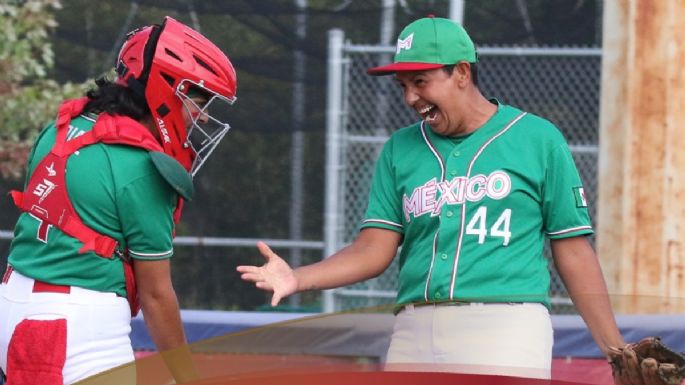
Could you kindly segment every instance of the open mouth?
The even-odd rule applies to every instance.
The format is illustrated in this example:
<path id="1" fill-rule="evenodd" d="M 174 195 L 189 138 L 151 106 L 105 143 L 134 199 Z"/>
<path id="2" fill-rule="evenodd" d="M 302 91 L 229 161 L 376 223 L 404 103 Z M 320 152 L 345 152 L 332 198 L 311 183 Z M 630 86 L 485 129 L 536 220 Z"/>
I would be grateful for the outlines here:
<path id="1" fill-rule="evenodd" d="M 438 114 L 438 110 L 436 106 L 434 105 L 428 105 L 418 110 L 419 113 L 426 122 L 432 122 L 436 119 Z"/>

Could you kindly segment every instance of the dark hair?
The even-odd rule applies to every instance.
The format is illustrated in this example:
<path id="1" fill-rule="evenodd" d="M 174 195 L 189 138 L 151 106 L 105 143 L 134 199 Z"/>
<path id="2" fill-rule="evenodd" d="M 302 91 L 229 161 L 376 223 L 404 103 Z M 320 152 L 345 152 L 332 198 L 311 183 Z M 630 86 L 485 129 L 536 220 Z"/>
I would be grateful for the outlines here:
<path id="1" fill-rule="evenodd" d="M 103 112 L 115 115 L 123 115 L 139 121 L 151 114 L 148 105 L 143 96 L 135 92 L 129 88 L 113 82 L 103 77 L 95 80 L 96 87 L 87 91 L 86 96 L 90 99 L 84 108 L 84 113 L 90 112 L 98 114 Z"/>
<path id="2" fill-rule="evenodd" d="M 470 70 L 472 82 L 477 88 L 478 85 L 478 72 L 476 63 L 469 63 L 470 65 Z M 454 68 L 457 65 L 455 64 L 451 65 L 447 65 L 441 68 L 449 75 L 452 75 Z"/>

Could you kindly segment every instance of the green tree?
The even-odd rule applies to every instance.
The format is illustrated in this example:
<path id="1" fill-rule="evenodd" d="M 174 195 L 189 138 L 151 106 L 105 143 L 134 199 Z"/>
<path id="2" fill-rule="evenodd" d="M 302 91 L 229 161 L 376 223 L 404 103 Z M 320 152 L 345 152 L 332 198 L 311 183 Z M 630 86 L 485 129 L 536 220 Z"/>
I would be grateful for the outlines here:
<path id="1" fill-rule="evenodd" d="M 18 179 L 22 174 L 31 144 L 39 130 L 54 115 L 55 107 L 63 98 L 77 96 L 82 90 L 81 86 L 73 83 L 59 84 L 46 76 L 54 63 L 54 54 L 50 39 L 50 33 L 57 25 L 53 12 L 61 7 L 59 0 L 10 0 L 0 4 L 0 95 L 3 101 L 0 105 L 0 177 Z"/>

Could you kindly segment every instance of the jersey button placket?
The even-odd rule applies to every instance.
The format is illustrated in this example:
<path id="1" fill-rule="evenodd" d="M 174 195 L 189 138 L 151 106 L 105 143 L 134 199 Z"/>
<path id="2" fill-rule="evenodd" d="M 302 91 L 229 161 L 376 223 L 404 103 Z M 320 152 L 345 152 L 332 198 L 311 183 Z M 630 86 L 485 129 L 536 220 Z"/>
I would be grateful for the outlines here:
<path id="1" fill-rule="evenodd" d="M 459 227 L 457 222 L 460 220 L 460 204 L 451 205 L 445 204 L 440 215 L 441 222 L 440 239 L 452 239 L 457 234 L 453 234 L 455 227 Z M 463 162 L 462 152 L 454 148 L 446 159 L 446 179 L 452 181 L 456 178 L 463 177 L 465 173 L 465 166 Z M 442 276 L 441 274 L 451 274 L 453 260 L 452 256 L 453 252 L 448 249 L 444 249 L 436 255 L 436 266 L 437 270 L 434 273 L 435 277 Z M 449 295 L 443 286 L 440 290 L 436 284 L 435 291 L 432 290 L 432 300 L 439 301 L 448 298 Z M 456 199 L 458 192 L 454 191 L 453 199 Z"/>

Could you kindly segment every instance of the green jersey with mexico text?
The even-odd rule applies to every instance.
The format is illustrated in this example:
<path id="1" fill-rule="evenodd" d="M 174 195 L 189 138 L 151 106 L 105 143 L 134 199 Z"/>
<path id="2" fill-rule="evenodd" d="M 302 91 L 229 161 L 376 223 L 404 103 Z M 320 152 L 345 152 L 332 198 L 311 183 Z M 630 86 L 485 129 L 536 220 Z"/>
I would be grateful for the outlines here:
<path id="1" fill-rule="evenodd" d="M 69 196 L 76 211 L 87 226 L 118 241 L 120 246 L 128 248 L 130 257 L 137 259 L 164 259 L 172 256 L 173 211 L 177 203 L 177 194 L 156 169 L 147 150 L 129 146 L 98 143 L 82 148 L 68 158 L 66 172 L 66 183 Z M 32 216 L 28 213 L 22 213 L 17 223 L 7 262 L 16 270 L 29 277 L 54 284 L 76 286 L 103 292 L 113 292 L 122 296 L 126 295 L 122 260 L 118 258 L 105 259 L 92 252 L 79 253 L 82 243 Z M 54 144 L 56 132 L 54 122 L 42 132 L 29 158 L 28 169 L 29 175 Z M 71 120 L 67 140 L 77 137 L 92 128 L 96 117 L 92 115 L 81 115 Z"/>
<path id="2" fill-rule="evenodd" d="M 500 302 L 539 302 L 549 305 L 549 290 L 550 280 L 547 261 L 543 254 L 545 236 L 555 239 L 592 234 L 592 229 L 582 185 L 566 140 L 553 124 L 539 117 L 493 101 L 498 105 L 497 112 L 481 127 L 465 137 L 446 137 L 435 134 L 424 121 L 399 130 L 385 144 L 377 163 L 372 183 L 368 208 L 361 228 L 382 228 L 402 233 L 402 238 L 397 304 L 449 301 Z"/>

